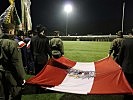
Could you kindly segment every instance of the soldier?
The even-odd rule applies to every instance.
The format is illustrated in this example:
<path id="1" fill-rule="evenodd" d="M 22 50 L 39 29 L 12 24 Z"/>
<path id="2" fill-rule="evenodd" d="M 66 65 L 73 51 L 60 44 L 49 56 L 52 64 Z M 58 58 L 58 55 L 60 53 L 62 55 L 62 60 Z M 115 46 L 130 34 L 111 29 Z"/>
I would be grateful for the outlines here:
<path id="1" fill-rule="evenodd" d="M 121 31 L 117 31 L 119 32 L 115 34 L 117 34 L 117 38 L 113 40 L 111 45 L 110 48 L 109 53 L 109 55 L 110 57 L 113 52 L 113 58 L 118 64 L 118 54 L 123 40 L 123 32 Z"/>
<path id="2" fill-rule="evenodd" d="M 8 37 L 5 33 L 1 32 L 0 35 L 1 52 L 2 57 L 1 58 L 0 76 L 0 99 L 5 100 L 21 100 L 21 88 L 22 84 L 26 81 L 24 80 L 25 72 L 23 66 L 22 60 L 21 53 L 20 49 L 18 47 L 18 43 L 16 41 L 9 39 L 6 38 Z M 12 24 L 6 24 L 5 26 L 4 24 L 3 30 L 4 28 L 4 32 L 8 33 L 9 31 L 13 36 L 14 29 L 14 25 Z M 6 26 L 6 30 L 5 28 Z"/>
<path id="3" fill-rule="evenodd" d="M 133 88 L 133 32 L 132 31 L 128 33 L 129 37 L 123 40 L 120 51 L 118 56 L 119 64 L 121 67 L 128 82 L 131 87 Z M 133 100 L 133 95 L 124 95 L 124 100 Z"/>
<path id="4" fill-rule="evenodd" d="M 62 56 L 63 54 L 64 56 L 64 46 L 62 41 L 59 36 L 60 32 L 58 31 L 54 31 L 54 35 L 55 37 L 50 40 L 50 46 L 52 51 L 52 55 L 54 58 L 58 58 Z"/>
<path id="5" fill-rule="evenodd" d="M 30 47 L 31 52 L 33 56 L 35 69 L 35 75 L 39 73 L 44 67 L 47 63 L 48 59 L 49 56 L 51 59 L 51 50 L 49 44 L 49 40 L 46 36 L 45 34 L 46 32 L 46 27 L 45 27 L 41 25 L 37 25 L 36 30 L 37 34 L 31 38 Z"/>

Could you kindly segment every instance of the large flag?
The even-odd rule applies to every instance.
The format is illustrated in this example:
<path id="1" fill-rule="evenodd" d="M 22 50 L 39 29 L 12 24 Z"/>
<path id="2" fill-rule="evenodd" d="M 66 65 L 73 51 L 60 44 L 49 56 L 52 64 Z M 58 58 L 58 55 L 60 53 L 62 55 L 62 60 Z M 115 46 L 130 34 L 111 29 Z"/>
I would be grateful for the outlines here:
<path id="1" fill-rule="evenodd" d="M 0 23 L 4 23 L 7 24 L 11 23 L 15 25 L 16 29 L 21 30 L 22 30 L 21 20 L 20 19 L 17 12 L 15 5 L 15 3 L 11 3 L 11 4 L 0 17 Z M 13 1 L 12 0 L 12 2 L 13 2 Z"/>
<path id="2" fill-rule="evenodd" d="M 13 4 L 15 1 L 16 0 L 9 0 L 10 4 Z"/>
<path id="3" fill-rule="evenodd" d="M 21 0 L 21 4 L 22 14 L 22 27 L 24 31 L 32 30 L 32 24 L 30 12 L 30 8 L 31 4 L 30 0 Z"/>
<path id="4" fill-rule="evenodd" d="M 11 19 L 13 14 L 14 6 L 14 4 L 13 4 L 11 5 L 10 5 L 0 17 L 0 23 L 11 23 Z"/>
<path id="5" fill-rule="evenodd" d="M 51 58 L 45 67 L 40 73 L 33 77 L 32 77 L 25 82 L 28 84 L 37 85 L 41 87 L 46 89 L 55 91 L 71 93 L 80 94 L 124 94 L 133 93 L 133 90 L 128 83 L 124 75 L 120 66 L 110 57 L 105 58 L 101 60 L 94 62 L 76 62 L 68 59 L 64 57 L 62 57 L 58 59 Z"/>
<path id="6" fill-rule="evenodd" d="M 25 43 L 26 42 L 20 41 L 18 42 L 19 46 L 18 48 L 21 48 L 25 46 L 27 44 Z"/>
<path id="7" fill-rule="evenodd" d="M 21 30 L 22 30 L 22 24 L 20 19 L 18 15 L 16 7 L 14 8 L 13 17 L 13 22 L 11 23 L 14 23 L 16 27 L 16 29 Z"/>

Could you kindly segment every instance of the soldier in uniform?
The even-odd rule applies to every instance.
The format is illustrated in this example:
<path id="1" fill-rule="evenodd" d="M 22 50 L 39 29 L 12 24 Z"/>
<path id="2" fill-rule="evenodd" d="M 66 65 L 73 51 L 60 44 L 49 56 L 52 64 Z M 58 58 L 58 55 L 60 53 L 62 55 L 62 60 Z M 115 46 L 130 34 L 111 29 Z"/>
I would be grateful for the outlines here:
<path id="1" fill-rule="evenodd" d="M 22 84 L 26 81 L 24 80 L 25 72 L 23 66 L 21 54 L 21 50 L 18 47 L 18 43 L 15 41 L 11 39 L 10 40 L 6 34 L 8 32 L 13 35 L 14 29 L 14 25 L 12 24 L 7 24 L 5 25 L 4 25 L 3 29 L 5 33 L 1 32 L 0 35 L 1 52 L 2 58 L 1 56 L 0 78 L 0 99 L 3 100 L 21 100 L 21 88 Z"/>
<path id="2" fill-rule="evenodd" d="M 50 46 L 52 51 L 52 55 L 54 58 L 58 58 L 62 56 L 63 54 L 64 56 L 64 46 L 62 41 L 59 36 L 60 32 L 58 31 L 54 31 L 54 35 L 55 37 L 50 40 Z"/>
<path id="3" fill-rule="evenodd" d="M 46 27 L 45 27 L 40 24 L 41 25 L 37 25 L 36 30 L 37 34 L 31 38 L 30 47 L 31 52 L 33 56 L 35 69 L 35 75 L 39 73 L 44 67 L 47 63 L 48 59 L 49 56 L 51 59 L 51 50 L 49 44 L 49 40 L 45 35 L 46 31 Z"/>
<path id="4" fill-rule="evenodd" d="M 120 51 L 118 56 L 119 64 L 121 67 L 128 82 L 131 87 L 133 88 L 133 32 L 132 31 L 128 33 L 129 37 L 123 40 Z M 127 95 L 124 95 L 124 100 L 133 100 L 133 94 L 131 95 L 127 94 L 129 95 L 125 94 Z"/>
<path id="5" fill-rule="evenodd" d="M 109 51 L 109 54 L 108 54 L 110 57 L 113 52 L 113 58 L 118 64 L 118 54 L 123 40 L 123 32 L 121 31 L 117 31 L 119 32 L 115 34 L 117 34 L 117 38 L 112 41 Z"/>

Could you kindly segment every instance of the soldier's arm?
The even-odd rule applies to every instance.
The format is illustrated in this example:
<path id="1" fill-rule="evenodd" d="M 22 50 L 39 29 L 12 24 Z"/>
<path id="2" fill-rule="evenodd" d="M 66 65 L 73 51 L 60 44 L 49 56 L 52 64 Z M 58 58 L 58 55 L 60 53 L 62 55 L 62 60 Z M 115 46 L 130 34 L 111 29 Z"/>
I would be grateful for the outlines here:
<path id="1" fill-rule="evenodd" d="M 110 47 L 109 52 L 109 56 L 111 56 L 111 54 L 112 54 L 116 44 L 116 40 L 113 40 Z"/>
<path id="2" fill-rule="evenodd" d="M 121 67 L 122 65 L 122 64 L 124 56 L 125 49 L 124 42 L 123 42 L 120 49 L 118 57 L 118 63 Z"/>
<path id="3" fill-rule="evenodd" d="M 60 40 L 60 49 L 63 56 L 64 54 L 64 47 L 63 42 L 64 41 Z"/>
<path id="4" fill-rule="evenodd" d="M 47 37 L 46 44 L 47 52 L 50 57 L 51 59 L 52 57 L 51 48 L 49 43 L 49 39 Z"/>

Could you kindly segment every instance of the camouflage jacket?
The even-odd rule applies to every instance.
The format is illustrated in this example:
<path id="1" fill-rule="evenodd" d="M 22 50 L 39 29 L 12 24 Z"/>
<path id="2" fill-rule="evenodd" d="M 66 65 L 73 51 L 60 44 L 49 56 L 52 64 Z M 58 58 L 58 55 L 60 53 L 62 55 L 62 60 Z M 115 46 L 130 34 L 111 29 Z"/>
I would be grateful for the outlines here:
<path id="1" fill-rule="evenodd" d="M 122 45 L 123 38 L 117 38 L 113 40 L 110 47 L 109 52 L 109 54 L 110 56 L 113 52 L 113 56 L 114 58 L 118 56 L 120 48 L 121 48 L 121 43 Z"/>
<path id="2" fill-rule="evenodd" d="M 23 66 L 21 52 L 19 48 L 18 47 L 18 43 L 16 41 L 8 39 L 0 39 L 0 42 L 2 42 L 2 46 L 1 46 L 4 53 L 6 57 L 7 58 L 3 58 L 2 65 L 4 68 L 4 70 L 10 72 L 13 77 L 16 81 L 18 83 L 15 85 L 21 85 L 23 82 L 25 75 L 24 67 Z"/>

